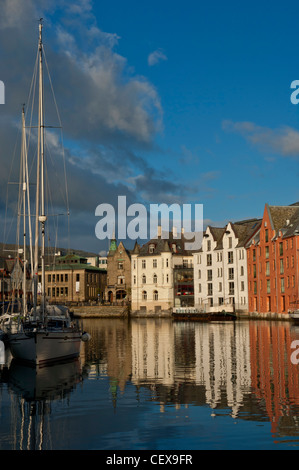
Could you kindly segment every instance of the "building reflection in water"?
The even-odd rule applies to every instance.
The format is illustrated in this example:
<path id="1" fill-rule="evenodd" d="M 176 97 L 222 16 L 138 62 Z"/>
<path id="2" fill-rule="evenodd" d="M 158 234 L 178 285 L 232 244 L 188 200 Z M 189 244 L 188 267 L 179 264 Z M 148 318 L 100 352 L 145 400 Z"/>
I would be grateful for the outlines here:
<path id="1" fill-rule="evenodd" d="M 261 404 L 263 403 L 267 414 L 270 419 L 271 425 L 271 430 L 273 434 L 285 436 L 289 434 L 294 435 L 294 428 L 298 429 L 296 435 L 299 435 L 299 365 L 292 362 L 291 358 L 293 350 L 292 345 L 293 341 L 298 341 L 299 337 L 299 328 L 289 324 L 272 322 L 249 323 L 252 378 L 251 384 L 255 394 Z"/>
<path id="2" fill-rule="evenodd" d="M 136 387 L 136 400 L 140 400 L 140 389 L 147 391 L 147 399 L 160 405 L 160 410 L 164 411 L 167 406 L 199 406 L 210 407 L 212 416 L 229 415 L 233 418 L 254 421 L 271 422 L 271 431 L 278 440 L 290 436 L 299 436 L 299 366 L 291 362 L 292 343 L 299 340 L 299 331 L 288 322 L 250 321 L 241 321 L 234 323 L 215 323 L 211 324 L 174 322 L 160 319 L 138 319 L 132 320 L 84 320 L 84 329 L 91 334 L 92 340 L 84 345 L 80 361 L 39 370 L 25 368 L 13 362 L 7 369 L 7 374 L 1 377 L 12 393 L 12 405 L 22 413 L 22 420 L 11 420 L 22 429 L 15 430 L 15 435 L 21 435 L 20 448 L 51 448 L 51 442 L 44 443 L 45 436 L 51 440 L 51 429 L 46 430 L 53 400 L 67 399 L 79 383 L 86 380 L 92 381 L 104 377 L 109 379 L 109 396 L 113 407 L 117 408 L 119 394 L 124 394 L 128 385 Z"/>
<path id="3" fill-rule="evenodd" d="M 248 324 L 206 324 L 148 321 L 142 322 L 132 322 L 132 381 L 137 385 L 153 384 L 164 387 L 171 386 L 174 392 L 170 394 L 174 402 L 207 404 L 212 408 L 219 406 L 228 406 L 232 411 L 233 416 L 237 415 L 238 411 L 244 400 L 244 395 L 251 393 L 250 344 Z"/>

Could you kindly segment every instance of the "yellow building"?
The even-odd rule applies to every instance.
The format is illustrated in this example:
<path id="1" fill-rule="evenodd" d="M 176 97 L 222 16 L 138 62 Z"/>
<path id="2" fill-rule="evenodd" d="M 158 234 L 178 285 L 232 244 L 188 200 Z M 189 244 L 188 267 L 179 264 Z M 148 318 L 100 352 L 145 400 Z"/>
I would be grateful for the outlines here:
<path id="1" fill-rule="evenodd" d="M 46 266 L 45 271 L 45 289 L 47 298 L 50 303 L 58 302 L 63 303 L 94 301 L 102 300 L 104 294 L 107 276 L 107 271 L 96 266 L 87 263 L 87 258 L 81 257 L 73 254 L 59 257 L 56 261 L 54 266 Z M 41 272 L 39 272 L 39 293 L 41 290 Z"/>

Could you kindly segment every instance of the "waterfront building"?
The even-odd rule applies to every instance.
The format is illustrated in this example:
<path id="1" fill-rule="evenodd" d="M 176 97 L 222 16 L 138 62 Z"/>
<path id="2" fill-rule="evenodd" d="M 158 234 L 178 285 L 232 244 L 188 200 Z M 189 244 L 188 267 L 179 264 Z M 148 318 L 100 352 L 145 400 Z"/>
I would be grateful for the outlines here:
<path id="1" fill-rule="evenodd" d="M 192 252 L 185 250 L 185 244 L 187 241 L 182 233 L 180 239 L 175 230 L 162 236 L 161 227 L 159 227 L 157 237 L 152 239 L 141 247 L 136 243 L 131 255 L 132 271 L 132 311 L 141 311 L 147 313 L 158 313 L 162 311 L 171 311 L 173 307 L 188 306 L 194 306 L 193 263 Z"/>
<path id="2" fill-rule="evenodd" d="M 58 302 L 63 303 L 97 301 L 103 298 L 105 289 L 107 275 L 107 271 L 87 263 L 87 258 L 72 254 L 68 254 L 67 256 L 55 257 L 55 264 L 45 266 L 45 282 L 46 294 L 49 302 L 57 303 Z M 41 292 L 41 273 L 39 270 L 39 282 L 38 291 Z"/>
<path id="3" fill-rule="evenodd" d="M 117 242 L 114 236 L 111 241 L 109 251 L 107 257 L 107 283 L 105 291 L 105 299 L 112 303 L 121 303 L 130 301 L 131 293 L 131 252 L 125 248 L 123 242 L 117 243 Z"/>
<path id="4" fill-rule="evenodd" d="M 299 268 L 299 260 L 298 256 L 299 242 L 298 238 L 299 232 L 299 203 L 288 206 L 275 206 L 265 205 L 264 213 L 260 230 L 247 246 L 248 277 L 249 285 L 249 312 L 259 313 L 286 314 L 294 308 L 295 302 L 299 302 L 299 280 L 298 276 Z"/>
<path id="5" fill-rule="evenodd" d="M 234 310 L 238 312 L 244 312 L 248 311 L 248 291 L 246 245 L 252 238 L 259 228 L 261 223 L 260 219 L 251 219 L 234 223 L 230 222 L 223 228 L 219 228 L 208 226 L 204 234 L 201 248 L 198 252 L 193 254 L 194 260 L 194 296 L 195 306 L 203 311 L 222 310 L 228 305 Z"/>

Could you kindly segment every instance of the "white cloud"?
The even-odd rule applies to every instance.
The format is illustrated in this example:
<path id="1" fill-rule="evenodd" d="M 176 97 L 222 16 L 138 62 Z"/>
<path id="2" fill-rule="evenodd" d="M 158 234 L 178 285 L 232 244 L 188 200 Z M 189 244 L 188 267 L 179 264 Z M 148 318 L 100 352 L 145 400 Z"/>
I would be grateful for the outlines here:
<path id="1" fill-rule="evenodd" d="M 225 131 L 237 133 L 241 135 L 252 144 L 260 147 L 264 150 L 268 151 L 270 150 L 285 157 L 299 157 L 299 133 L 297 130 L 287 126 L 282 126 L 277 129 L 272 129 L 267 127 L 259 126 L 252 122 L 234 122 L 227 120 L 222 122 L 222 126 Z"/>
<path id="2" fill-rule="evenodd" d="M 162 61 L 166 61 L 167 60 L 167 56 L 165 55 L 161 49 L 160 49 L 153 51 L 148 57 L 148 64 L 149 66 L 153 66 Z"/>

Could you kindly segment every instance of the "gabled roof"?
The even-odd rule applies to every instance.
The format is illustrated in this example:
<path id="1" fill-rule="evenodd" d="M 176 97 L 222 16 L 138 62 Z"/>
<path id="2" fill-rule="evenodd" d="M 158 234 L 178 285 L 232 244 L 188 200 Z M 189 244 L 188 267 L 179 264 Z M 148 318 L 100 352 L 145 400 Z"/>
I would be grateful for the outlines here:
<path id="1" fill-rule="evenodd" d="M 152 239 L 142 246 L 139 250 L 139 255 L 143 257 L 144 256 L 152 256 L 159 255 L 166 252 L 172 253 L 174 255 L 188 256 L 192 255 L 192 251 L 188 250 L 185 250 L 185 243 L 190 243 L 190 240 L 185 238 L 183 234 L 181 234 L 181 238 L 174 237 L 172 232 L 168 232 L 170 233 L 163 234 L 163 238 L 160 236 L 156 238 Z M 176 244 L 176 252 L 173 252 L 172 248 L 172 244 Z M 151 253 L 149 249 L 150 245 L 154 247 Z"/>
<path id="2" fill-rule="evenodd" d="M 299 206 L 297 202 L 293 205 L 289 206 L 274 206 L 266 205 L 271 223 L 272 229 L 278 232 L 278 230 L 282 229 L 288 225 L 287 221 L 290 221 L 299 211 Z"/>

